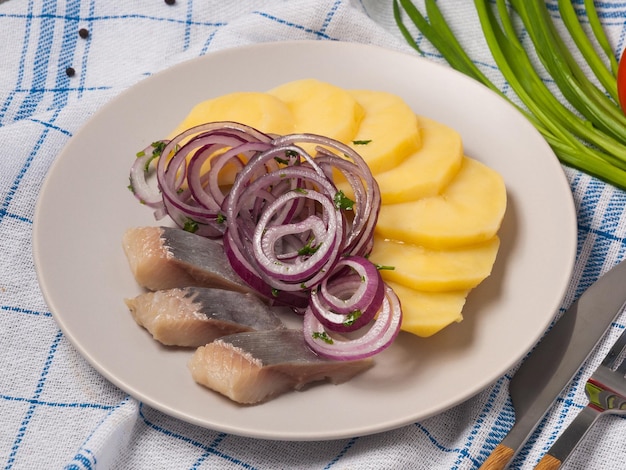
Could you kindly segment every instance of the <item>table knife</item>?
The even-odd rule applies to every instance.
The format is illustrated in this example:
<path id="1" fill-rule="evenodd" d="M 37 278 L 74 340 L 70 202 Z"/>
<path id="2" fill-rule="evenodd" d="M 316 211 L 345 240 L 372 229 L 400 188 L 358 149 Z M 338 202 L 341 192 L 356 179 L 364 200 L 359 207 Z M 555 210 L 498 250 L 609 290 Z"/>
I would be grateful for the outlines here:
<path id="1" fill-rule="evenodd" d="M 626 259 L 611 269 L 587 289 L 556 322 L 522 363 L 510 382 L 509 391 L 515 412 L 515 424 L 501 442 L 482 465 L 479 470 L 503 470 L 518 453 L 567 384 L 571 381 L 622 309 L 626 301 Z"/>

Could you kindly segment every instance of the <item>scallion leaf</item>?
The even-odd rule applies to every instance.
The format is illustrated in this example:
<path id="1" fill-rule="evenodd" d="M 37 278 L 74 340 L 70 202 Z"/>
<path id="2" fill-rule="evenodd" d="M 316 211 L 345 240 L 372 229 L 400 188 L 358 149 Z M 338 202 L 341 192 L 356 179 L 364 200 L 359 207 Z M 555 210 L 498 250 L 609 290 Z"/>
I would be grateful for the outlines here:
<path id="1" fill-rule="evenodd" d="M 587 77 L 559 33 L 544 2 L 520 0 L 494 0 L 475 0 L 475 5 L 485 39 L 500 71 L 522 103 L 522 108 L 503 94 L 473 63 L 450 28 L 434 0 L 424 0 L 429 22 L 409 0 L 394 0 L 394 17 L 402 34 L 410 45 L 423 54 L 402 19 L 400 5 L 418 30 L 442 55 L 452 67 L 479 81 L 507 99 L 523 113 L 545 138 L 561 162 L 626 190 L 626 119 L 615 100 L 617 63 L 591 0 L 584 1 L 591 27 L 598 45 L 608 58 L 601 58 L 580 24 L 577 13 L 571 2 L 559 0 L 559 11 L 570 35 L 584 59 L 597 77 L 602 89 Z M 513 14 L 521 19 L 532 42 L 534 51 L 544 68 L 540 72 L 519 39 L 521 34 L 514 25 Z M 557 97 L 546 85 L 544 79 L 547 71 L 568 103 Z"/>

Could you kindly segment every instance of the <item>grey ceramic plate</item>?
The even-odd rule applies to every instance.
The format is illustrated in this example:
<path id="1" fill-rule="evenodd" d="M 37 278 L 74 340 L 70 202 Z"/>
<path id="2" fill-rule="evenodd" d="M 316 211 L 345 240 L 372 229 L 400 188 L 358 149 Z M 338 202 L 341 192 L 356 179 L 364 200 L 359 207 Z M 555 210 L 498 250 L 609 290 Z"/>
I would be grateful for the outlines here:
<path id="1" fill-rule="evenodd" d="M 50 171 L 38 201 L 34 227 L 34 255 L 41 287 L 55 319 L 69 340 L 101 374 L 134 397 L 163 412 L 194 424 L 230 433 L 268 439 L 303 440 L 335 439 L 384 431 L 430 417 L 471 397 L 501 376 L 529 350 L 549 325 L 566 289 L 574 261 L 576 242 L 575 214 L 570 190 L 561 168 L 546 142 L 515 108 L 479 84 L 443 66 L 413 56 L 366 45 L 323 41 L 271 43 L 222 51 L 184 63 L 142 81 L 101 109 L 71 140 Z M 344 87 L 388 91 L 401 96 L 416 112 L 447 124 L 462 134 L 466 153 L 502 173 L 508 189 L 509 206 L 501 231 L 502 246 L 492 276 L 471 293 L 464 312 L 465 320 L 426 340 L 402 333 L 393 346 L 378 357 L 376 367 L 346 384 L 316 386 L 302 392 L 289 393 L 258 407 L 241 407 L 193 382 L 185 366 L 191 352 L 163 348 L 133 322 L 122 299 L 140 292 L 129 270 L 121 246 L 121 236 L 128 227 L 157 224 L 150 211 L 137 203 L 127 189 L 128 171 L 137 150 L 169 133 L 198 101 L 229 92 L 246 90 L 265 91 L 284 82 L 302 78 L 317 78 Z M 279 57 L 279 66 L 267 66 Z"/>

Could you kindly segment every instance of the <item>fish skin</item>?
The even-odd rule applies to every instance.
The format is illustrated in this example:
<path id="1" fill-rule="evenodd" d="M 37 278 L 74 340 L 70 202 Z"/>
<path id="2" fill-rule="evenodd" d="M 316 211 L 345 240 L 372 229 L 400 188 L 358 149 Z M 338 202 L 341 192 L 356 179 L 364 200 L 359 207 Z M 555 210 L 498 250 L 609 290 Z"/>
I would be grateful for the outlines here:
<path id="1" fill-rule="evenodd" d="M 233 270 L 224 252 L 223 245 L 218 241 L 206 238 L 177 228 L 148 226 L 128 229 L 123 236 L 122 245 L 135 279 L 141 286 L 153 291 L 194 286 L 195 287 L 213 287 L 246 293 L 254 291 Z"/>
<path id="2" fill-rule="evenodd" d="M 249 405 L 262 403 L 291 390 L 299 390 L 306 385 L 314 382 L 327 381 L 336 384 L 343 383 L 371 367 L 374 363 L 372 358 L 349 361 L 336 361 L 320 357 L 308 348 L 304 340 L 302 331 L 293 329 L 239 333 L 223 337 L 197 349 L 188 363 L 193 379 L 198 383 L 223 395 L 238 403 Z"/>
<path id="3" fill-rule="evenodd" d="M 283 323 L 264 302 L 252 294 L 212 288 L 189 287 L 187 288 L 176 288 L 144 293 L 125 301 L 135 321 L 152 335 L 154 339 L 167 346 L 196 347 L 204 345 L 222 336 L 241 332 L 284 328 Z"/>

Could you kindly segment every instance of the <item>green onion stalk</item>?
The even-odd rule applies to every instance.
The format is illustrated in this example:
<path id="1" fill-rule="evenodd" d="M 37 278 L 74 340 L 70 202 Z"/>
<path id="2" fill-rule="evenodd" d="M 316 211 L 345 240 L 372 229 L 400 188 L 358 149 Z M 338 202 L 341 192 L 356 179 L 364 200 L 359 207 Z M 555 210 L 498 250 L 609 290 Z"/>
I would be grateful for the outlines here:
<path id="1" fill-rule="evenodd" d="M 593 38 L 587 35 L 570 0 L 558 0 L 559 13 L 570 37 L 596 80 L 589 79 L 557 29 L 543 0 L 487 0 L 474 1 L 484 36 L 494 60 L 503 76 L 519 99 L 521 106 L 511 100 L 481 72 L 468 55 L 446 21 L 435 0 L 425 0 L 426 17 L 410 0 L 393 0 L 394 18 L 401 33 L 409 45 L 424 54 L 402 18 L 404 13 L 421 34 L 438 50 L 451 67 L 475 79 L 506 99 L 525 115 L 546 140 L 562 163 L 591 175 L 626 191 L 626 116 L 619 105 L 616 76 L 618 64 L 598 17 L 593 0 L 585 0 L 584 4 Z M 514 15 L 519 18 L 532 42 L 534 51 L 526 50 L 520 40 L 520 32 L 515 28 Z M 567 103 L 556 97 L 541 78 L 541 73 L 549 74 Z M 531 59 L 530 52 L 534 52 L 544 70 L 539 72 Z"/>

